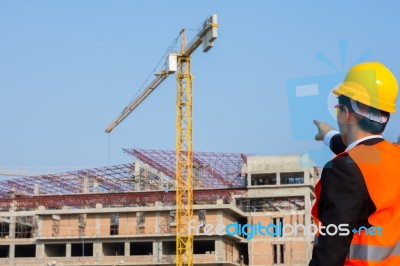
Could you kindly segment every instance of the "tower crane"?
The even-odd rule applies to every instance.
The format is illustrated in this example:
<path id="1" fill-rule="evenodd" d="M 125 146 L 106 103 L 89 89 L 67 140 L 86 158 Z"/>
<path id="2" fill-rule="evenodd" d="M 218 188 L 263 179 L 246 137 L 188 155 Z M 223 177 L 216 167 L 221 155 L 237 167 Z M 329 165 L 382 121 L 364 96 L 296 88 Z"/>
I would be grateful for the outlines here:
<path id="1" fill-rule="evenodd" d="M 104 132 L 109 133 L 118 125 L 134 110 L 171 74 L 176 73 L 176 178 L 176 266 L 188 265 L 189 266 L 193 265 L 193 236 L 189 229 L 189 224 L 193 216 L 193 176 L 192 129 L 192 76 L 190 68 L 190 64 L 191 54 L 202 44 L 204 53 L 213 47 L 214 42 L 217 37 L 217 15 L 213 14 L 204 21 L 201 28 L 192 41 L 187 44 L 185 30 L 181 30 L 180 34 L 181 38 L 181 46 L 180 51 L 168 54 L 166 61 L 166 66 L 163 70 L 156 74 L 156 77 L 144 89 L 106 128 Z"/>

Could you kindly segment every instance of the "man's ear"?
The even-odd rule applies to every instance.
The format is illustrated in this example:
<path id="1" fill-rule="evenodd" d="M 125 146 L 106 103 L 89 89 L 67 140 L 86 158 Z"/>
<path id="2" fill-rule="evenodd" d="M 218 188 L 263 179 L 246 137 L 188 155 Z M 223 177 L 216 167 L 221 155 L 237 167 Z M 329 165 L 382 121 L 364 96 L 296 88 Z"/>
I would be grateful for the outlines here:
<path id="1" fill-rule="evenodd" d="M 346 119 L 344 119 L 346 123 L 347 125 L 350 119 L 350 115 L 349 108 L 345 105 L 341 108 L 343 108 L 344 118 Z"/>
<path id="2" fill-rule="evenodd" d="M 343 108 L 345 110 L 341 111 L 343 112 L 343 124 L 355 124 L 357 123 L 357 119 L 353 112 L 350 112 L 349 107 L 344 105 Z"/>

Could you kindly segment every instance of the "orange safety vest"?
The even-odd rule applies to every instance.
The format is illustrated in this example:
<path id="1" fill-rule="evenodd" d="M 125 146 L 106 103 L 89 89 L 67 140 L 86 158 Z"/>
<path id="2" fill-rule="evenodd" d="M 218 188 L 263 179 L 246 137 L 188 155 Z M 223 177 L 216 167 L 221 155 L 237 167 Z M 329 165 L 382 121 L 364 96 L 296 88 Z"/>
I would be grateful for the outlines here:
<path id="1" fill-rule="evenodd" d="M 382 141 L 372 146 L 368 146 L 360 144 L 347 152 L 341 154 L 347 153 L 358 166 L 362 174 L 370 196 L 377 210 L 368 218 L 368 222 L 373 226 L 383 228 L 380 235 L 375 232 L 374 235 L 365 230 L 361 230 L 353 235 L 351 245 L 344 265 L 361 266 L 395 266 L 400 265 L 400 146 L 386 141 Z M 321 189 L 320 180 L 315 186 L 316 201 L 312 209 L 312 214 L 316 222 L 319 223 L 318 214 L 318 206 Z"/>

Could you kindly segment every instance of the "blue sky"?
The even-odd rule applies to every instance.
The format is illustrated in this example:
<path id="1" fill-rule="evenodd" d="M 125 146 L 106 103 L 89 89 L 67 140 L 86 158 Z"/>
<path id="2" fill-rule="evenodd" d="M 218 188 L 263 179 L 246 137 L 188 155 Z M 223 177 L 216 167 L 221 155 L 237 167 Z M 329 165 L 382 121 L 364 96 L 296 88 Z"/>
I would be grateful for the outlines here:
<path id="1" fill-rule="evenodd" d="M 192 56 L 192 72 L 194 76 L 194 151 L 236 152 L 263 155 L 310 153 L 320 165 L 332 156 L 322 145 L 313 140 L 314 134 L 309 131 L 313 119 L 330 120 L 327 111 L 310 104 L 301 119 L 294 121 L 302 111 L 301 105 L 289 108 L 290 96 L 287 83 L 292 80 L 313 80 L 315 76 L 330 77 L 347 69 L 364 55 L 365 59 L 382 61 L 400 78 L 399 52 L 400 38 L 397 33 L 400 20 L 398 16 L 399 4 L 395 1 L 376 2 L 354 1 L 338 1 L 323 4 L 316 1 L 97 1 L 0 1 L 0 124 L 2 128 L 0 135 L 0 167 L 31 171 L 57 171 L 125 163 L 133 160 L 122 152 L 122 148 L 175 149 L 175 77 L 171 76 L 133 113 L 109 137 L 104 131 L 105 127 L 130 101 L 182 28 L 194 29 L 210 14 L 217 13 L 219 17 L 219 36 L 210 52 L 204 55 L 199 48 Z M 400 133 L 400 117 L 396 114 L 392 118 L 384 136 L 394 141 Z M 309 134 L 299 139 L 295 136 L 302 124 Z M 321 59 L 321 54 L 333 64 Z"/>

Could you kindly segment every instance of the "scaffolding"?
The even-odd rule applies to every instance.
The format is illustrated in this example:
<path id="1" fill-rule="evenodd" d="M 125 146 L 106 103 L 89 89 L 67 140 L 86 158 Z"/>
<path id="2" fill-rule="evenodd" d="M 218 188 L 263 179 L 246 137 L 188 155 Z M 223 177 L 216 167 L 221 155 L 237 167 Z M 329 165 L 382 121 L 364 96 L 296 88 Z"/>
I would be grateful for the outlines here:
<path id="1" fill-rule="evenodd" d="M 94 208 L 97 203 L 106 206 L 142 206 L 153 204 L 158 201 L 171 205 L 175 205 L 175 151 L 153 150 L 125 149 L 126 153 L 137 158 L 134 163 L 60 173 L 10 179 L 0 181 L 0 209 L 7 210 L 12 206 L 20 208 L 30 209 L 42 206 L 49 208 L 60 208 L 64 206 L 75 208 L 83 207 Z M 200 152 L 194 154 L 194 188 L 198 190 L 194 194 L 194 202 L 212 202 L 218 199 L 230 202 L 232 193 L 242 195 L 245 185 L 241 170 L 247 159 L 246 154 L 224 153 L 208 153 Z"/>
<path id="2" fill-rule="evenodd" d="M 200 152 L 195 152 L 193 155 L 193 167 L 195 171 L 195 189 L 197 184 L 199 188 L 234 188 L 245 186 L 241 171 L 242 166 L 247 163 L 247 155 L 239 153 L 222 153 Z M 176 156 L 175 151 L 155 150 L 124 149 L 124 152 L 133 156 L 161 172 L 171 178 L 175 178 L 175 164 Z"/>

